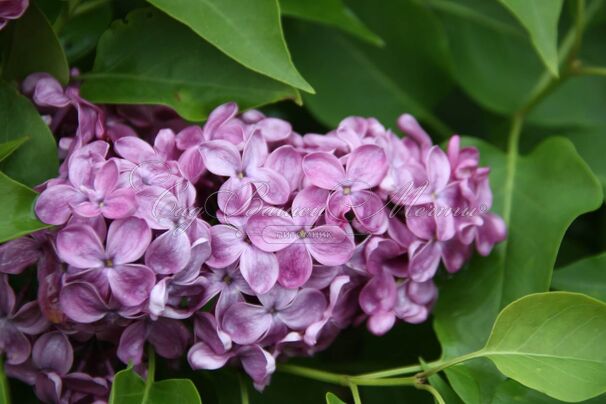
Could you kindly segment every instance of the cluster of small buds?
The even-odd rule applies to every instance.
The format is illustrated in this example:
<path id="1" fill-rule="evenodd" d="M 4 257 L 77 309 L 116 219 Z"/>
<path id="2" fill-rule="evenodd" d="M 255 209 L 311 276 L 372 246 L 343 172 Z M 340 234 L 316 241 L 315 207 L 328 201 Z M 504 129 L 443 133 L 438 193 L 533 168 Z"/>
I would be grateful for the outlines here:
<path id="1" fill-rule="evenodd" d="M 485 256 L 507 233 L 502 219 L 489 212 L 492 201 L 487 168 L 479 166 L 478 150 L 460 146 L 458 135 L 451 138 L 446 152 L 436 146 L 412 116 L 402 115 L 397 124 L 406 137 L 400 138 L 373 118 L 348 117 L 328 134 L 297 134 L 288 122 L 252 110 L 239 114 L 233 102 L 216 107 L 203 127 L 187 124 L 162 107 L 113 108 L 91 104 L 81 98 L 76 85 L 64 89 L 50 76 L 36 73 L 23 82 L 23 92 L 33 100 L 58 138 L 62 160 L 59 176 L 39 186 L 35 211 L 40 220 L 55 227 L 0 245 L 0 354 L 7 355 L 7 373 L 35 386 L 41 401 L 70 403 L 84 398 L 105 401 L 114 372 L 123 362 L 144 373 L 146 342 L 162 357 L 174 360 L 186 355 L 192 369 L 215 369 L 238 363 L 260 389 L 268 383 L 278 358 L 311 354 L 327 347 L 344 327 L 365 321 L 369 330 L 378 336 L 390 330 L 397 319 L 410 323 L 425 322 L 438 295 L 433 280 L 441 261 L 448 272 L 457 272 L 475 250 Z M 31 266 L 37 267 L 37 295 L 32 302 L 23 304 L 29 293 L 25 288 L 16 300 L 7 277 L 26 273 Z"/>

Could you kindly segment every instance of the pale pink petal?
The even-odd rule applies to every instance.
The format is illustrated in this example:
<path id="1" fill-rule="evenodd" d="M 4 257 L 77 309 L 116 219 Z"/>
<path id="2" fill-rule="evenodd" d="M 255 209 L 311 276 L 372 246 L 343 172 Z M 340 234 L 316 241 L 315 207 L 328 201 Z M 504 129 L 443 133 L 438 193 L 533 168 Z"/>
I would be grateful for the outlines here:
<path id="1" fill-rule="evenodd" d="M 134 163 L 139 163 L 156 159 L 156 154 L 151 145 L 148 143 L 138 138 L 129 136 L 121 138 L 114 142 L 114 149 L 118 155 Z"/>
<path id="2" fill-rule="evenodd" d="M 206 263 L 210 266 L 217 268 L 223 268 L 236 262 L 248 245 L 244 240 L 245 235 L 242 231 L 235 227 L 227 225 L 217 225 L 210 228 L 211 246 L 211 255 Z"/>
<path id="3" fill-rule="evenodd" d="M 103 196 L 107 195 L 115 188 L 119 178 L 119 172 L 117 163 L 113 160 L 109 160 L 102 166 L 96 174 L 94 181 L 94 186 L 95 190 L 99 192 Z"/>
<path id="4" fill-rule="evenodd" d="M 441 249 L 439 243 L 430 241 L 425 243 L 420 242 L 416 242 L 411 246 L 409 268 L 410 277 L 416 282 L 423 282 L 433 277 L 437 270 L 441 256 Z"/>
<path id="5" fill-rule="evenodd" d="M 387 208 L 385 204 L 377 194 L 373 192 L 365 190 L 354 192 L 351 196 L 352 207 L 356 218 L 366 231 L 373 234 L 384 234 L 388 227 L 388 223 Z"/>
<path id="6" fill-rule="evenodd" d="M 198 147 L 192 147 L 183 152 L 178 161 L 179 169 L 183 176 L 187 179 L 194 184 L 198 181 L 205 170 L 204 163 L 200 151 Z"/>
<path id="7" fill-rule="evenodd" d="M 231 143 L 224 140 L 213 140 L 200 145 L 200 151 L 206 167 L 211 172 L 220 176 L 235 176 L 242 170 L 242 166 L 240 154 L 235 146 Z"/>
<path id="8" fill-rule="evenodd" d="M 330 266 L 345 264 L 352 257 L 355 247 L 353 242 L 339 226 L 329 225 L 323 225 L 315 228 L 309 231 L 305 240 L 305 245 L 308 250 L 315 259 L 322 264 Z"/>
<path id="9" fill-rule="evenodd" d="M 252 243 L 263 251 L 272 252 L 278 251 L 284 249 L 295 240 L 297 231 L 299 231 L 300 226 L 295 225 L 289 214 L 279 209 L 275 209 L 272 216 L 267 216 L 260 214 L 252 216 L 248 221 L 246 227 L 246 232 Z"/>
<path id="10" fill-rule="evenodd" d="M 438 146 L 433 146 L 429 151 L 426 159 L 427 177 L 433 190 L 440 191 L 446 187 L 450 178 L 451 173 L 451 169 L 448 157 L 444 151 Z"/>
<path id="11" fill-rule="evenodd" d="M 281 310 L 278 315 L 281 320 L 290 328 L 296 330 L 303 330 L 310 325 L 322 318 L 324 311 L 327 307 L 327 302 L 323 293 L 315 289 L 302 289 L 297 295 L 290 305 L 285 309 Z"/>
<path id="12" fill-rule="evenodd" d="M 215 352 L 209 345 L 204 342 L 198 342 L 191 347 L 188 353 L 188 361 L 193 370 L 200 369 L 213 370 L 222 368 L 233 356 L 233 353 L 229 352 L 221 353 Z"/>
<path id="13" fill-rule="evenodd" d="M 249 176 L 248 171 L 262 166 L 266 159 L 268 154 L 268 148 L 265 140 L 259 131 L 254 131 L 246 141 L 242 155 L 242 166 Z"/>
<path id="14" fill-rule="evenodd" d="M 280 141 L 288 138 L 292 132 L 292 128 L 290 123 L 284 120 L 276 118 L 264 118 L 256 123 L 255 128 L 257 128 L 266 140 L 270 142 Z"/>
<path id="15" fill-rule="evenodd" d="M 268 168 L 257 168 L 250 175 L 252 182 L 255 186 L 258 196 L 266 202 L 273 205 L 282 205 L 288 201 L 290 193 L 290 187 L 287 180 L 280 174 Z"/>
<path id="16" fill-rule="evenodd" d="M 268 157 L 265 163 L 265 167 L 269 168 L 276 172 L 281 174 L 288 182 L 291 190 L 297 190 L 303 176 L 302 165 L 303 156 L 293 147 L 289 145 L 284 145 L 273 151 Z"/>
<path id="17" fill-rule="evenodd" d="M 244 250 L 240 258 L 240 270 L 244 278 L 255 293 L 260 294 L 267 293 L 275 284 L 278 278 L 279 272 L 278 261 L 273 253 L 264 251 L 252 246 Z"/>
<path id="18" fill-rule="evenodd" d="M 350 155 L 347 161 L 346 175 L 348 180 L 352 181 L 352 189 L 356 190 L 363 189 L 369 189 L 374 187 L 381 183 L 387 172 L 388 166 L 387 156 L 381 148 L 375 145 L 362 145 L 353 151 Z"/>
<path id="19" fill-rule="evenodd" d="M 137 200 L 134 191 L 128 188 L 122 188 L 112 192 L 111 194 L 106 197 L 101 208 L 102 215 L 109 219 L 120 219 L 125 218 L 135 213 L 137 209 Z"/>
<path id="20" fill-rule="evenodd" d="M 313 225 L 325 210 L 329 193 L 327 190 L 313 186 L 308 186 L 299 192 L 293 200 L 291 210 L 294 223 L 301 226 L 305 225 L 309 226 Z"/>
<path id="21" fill-rule="evenodd" d="M 231 177 L 221 185 L 217 197 L 219 207 L 226 217 L 239 216 L 244 214 L 252 201 L 253 194 L 251 182 L 246 179 L 242 180 L 237 177 Z"/>
<path id="22" fill-rule="evenodd" d="M 205 139 L 209 140 L 213 139 L 213 134 L 217 129 L 236 115 L 238 111 L 238 107 L 236 103 L 231 102 L 222 105 L 216 108 L 211 112 L 203 129 L 203 134 Z"/>
<path id="23" fill-rule="evenodd" d="M 345 171 L 341 163 L 334 155 L 324 152 L 315 152 L 309 154 L 304 157 L 302 165 L 306 178 L 314 185 L 323 189 L 332 190 L 336 189 L 345 178 Z"/>

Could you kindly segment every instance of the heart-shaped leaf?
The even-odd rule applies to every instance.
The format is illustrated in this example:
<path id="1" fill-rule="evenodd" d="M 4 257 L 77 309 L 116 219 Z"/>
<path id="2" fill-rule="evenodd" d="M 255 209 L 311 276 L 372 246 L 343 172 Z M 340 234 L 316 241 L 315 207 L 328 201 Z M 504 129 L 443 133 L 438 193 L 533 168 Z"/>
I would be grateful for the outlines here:
<path id="1" fill-rule="evenodd" d="M 217 105 L 234 100 L 244 109 L 278 101 L 287 98 L 298 98 L 298 93 L 295 89 L 253 72 L 234 62 L 200 38 L 183 25 L 152 9 L 138 9 L 128 15 L 125 22 L 117 22 L 100 38 L 93 72 L 86 75 L 82 90 L 83 96 L 94 102 L 125 104 L 160 104 L 172 107 L 184 118 L 195 121 L 203 120 Z"/>
<path id="2" fill-rule="evenodd" d="M 557 399 L 569 402 L 577 402 L 594 397 L 606 392 L 606 352 L 603 343 L 606 326 L 606 304 L 584 295 L 565 292 L 549 292 L 526 296 L 512 303 L 503 310 L 496 319 L 492 332 L 481 355 L 490 358 L 505 375 L 529 387 L 542 392 Z"/>
<path id="3" fill-rule="evenodd" d="M 299 73 L 292 63 L 284 38 L 281 25 L 279 7 L 277 0 L 147 0 L 152 4 L 189 27 L 196 33 L 233 59 L 250 69 L 274 79 L 312 93 L 313 89 Z"/>

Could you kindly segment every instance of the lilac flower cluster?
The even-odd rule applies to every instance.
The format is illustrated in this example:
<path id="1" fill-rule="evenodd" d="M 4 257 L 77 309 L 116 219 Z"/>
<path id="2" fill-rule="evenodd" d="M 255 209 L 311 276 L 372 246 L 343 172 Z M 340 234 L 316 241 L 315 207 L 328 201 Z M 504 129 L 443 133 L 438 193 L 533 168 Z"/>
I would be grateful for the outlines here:
<path id="1" fill-rule="evenodd" d="M 41 221 L 55 226 L 0 246 L 0 354 L 6 354 L 8 374 L 35 386 L 39 399 L 50 402 L 106 399 L 115 368 L 131 362 L 143 373 L 146 342 L 163 358 L 177 359 L 185 354 L 192 369 L 215 369 L 238 362 L 259 389 L 267 384 L 279 357 L 311 354 L 328 346 L 343 328 L 366 321 L 369 331 L 380 336 L 391 329 L 397 319 L 416 324 L 427 319 L 438 292 L 432 280 L 441 261 L 449 273 L 459 271 L 475 249 L 484 256 L 506 235 L 503 220 L 489 211 L 492 201 L 487 168 L 479 166 L 478 150 L 460 146 L 458 136 L 452 137 L 444 153 L 410 115 L 401 116 L 397 125 L 408 136 L 400 138 L 372 118 L 348 117 L 328 134 L 297 134 L 285 120 L 267 117 L 257 110 L 239 114 L 236 104 L 226 103 L 213 111 L 204 126 L 188 125 L 163 107 L 100 107 L 81 99 L 77 86 L 62 87 L 52 77 L 36 73 L 23 82 L 23 92 L 31 97 L 58 138 L 62 161 L 59 176 L 41 185 L 35 211 Z M 37 265 L 37 293 L 28 304 L 28 287 L 16 300 L 8 281 L 8 275 L 26 276 L 29 266 Z"/>

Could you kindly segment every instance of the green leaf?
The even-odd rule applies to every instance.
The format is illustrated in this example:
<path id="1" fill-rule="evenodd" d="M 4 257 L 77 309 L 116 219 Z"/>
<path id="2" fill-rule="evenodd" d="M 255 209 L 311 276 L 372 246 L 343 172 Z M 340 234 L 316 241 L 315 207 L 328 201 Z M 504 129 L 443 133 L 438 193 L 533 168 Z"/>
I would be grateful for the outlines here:
<path id="1" fill-rule="evenodd" d="M 25 136 L 0 144 L 0 162 L 8 157 L 23 144 L 29 140 L 29 138 Z"/>
<path id="2" fill-rule="evenodd" d="M 347 404 L 343 401 L 338 397 L 334 394 L 329 392 L 326 395 L 326 403 L 329 404 Z"/>
<path id="3" fill-rule="evenodd" d="M 321 2 L 314 0 L 280 0 L 281 11 L 283 15 L 289 16 L 338 28 L 367 42 L 377 46 L 383 46 L 384 42 L 379 36 L 374 33 L 344 4 L 342 0 L 324 0 Z"/>
<path id="4" fill-rule="evenodd" d="M 398 116 L 405 112 L 413 113 L 421 120 L 442 132 L 449 132 L 429 110 L 451 90 L 451 81 L 446 72 L 446 37 L 431 12 L 408 0 L 384 2 L 380 8 L 369 2 L 360 1 L 352 4 L 357 13 L 364 16 L 371 28 L 385 40 L 387 46 L 380 48 L 356 41 L 338 31 L 297 21 L 291 21 L 287 30 L 287 36 L 298 66 L 316 89 L 317 95 L 304 95 L 305 104 L 316 118 L 330 126 L 334 126 L 343 118 L 350 115 L 374 116 L 387 125 L 394 125 Z M 402 24 L 402 15 L 407 15 L 407 24 Z"/>
<path id="5" fill-rule="evenodd" d="M 60 39 L 65 51 L 68 60 L 72 63 L 79 60 L 88 54 L 95 48 L 100 37 L 109 26 L 112 20 L 112 7 L 110 2 L 101 3 L 93 1 L 83 3 L 76 9 L 77 13 L 71 18 L 67 22 L 61 31 Z"/>
<path id="6" fill-rule="evenodd" d="M 57 175 L 58 167 L 58 160 L 55 140 L 48 127 L 42 120 L 40 115 L 27 98 L 23 97 L 12 87 L 0 81 L 0 142 L 4 143 L 25 137 L 29 138 L 30 140 L 4 160 L 0 166 L 5 173 L 12 178 L 31 187 L 40 184 L 46 180 Z"/>
<path id="7" fill-rule="evenodd" d="M 549 138 L 527 156 L 507 155 L 493 146 L 476 139 L 465 140 L 480 149 L 482 164 L 491 167 L 490 179 L 494 195 L 494 210 L 503 215 L 508 227 L 508 240 L 502 243 L 487 257 L 474 257 L 469 266 L 454 277 L 440 285 L 440 298 L 436 306 L 434 326 L 446 357 L 453 357 L 475 351 L 483 346 L 500 309 L 515 299 L 530 293 L 548 291 L 551 281 L 551 276 L 560 243 L 567 228 L 576 217 L 599 207 L 602 201 L 601 187 L 587 165 L 576 152 L 571 142 L 562 138 Z M 455 391 L 467 402 L 489 402 L 502 378 L 493 366 L 485 361 L 478 361 L 448 369 L 446 373 Z"/>
<path id="8" fill-rule="evenodd" d="M 69 80 L 69 69 L 64 51 L 47 18 L 34 2 L 22 17 L 9 25 L 6 40 L 7 44 L 5 49 L 2 76 L 8 80 L 21 80 L 31 73 L 40 72 L 48 72 L 65 85 Z"/>
<path id="9" fill-rule="evenodd" d="M 594 397 L 606 392 L 606 352 L 603 345 L 603 336 L 606 331 L 606 304 L 584 295 L 564 292 L 549 292 L 526 296 L 512 303 L 503 310 L 496 319 L 493 329 L 484 349 L 480 354 L 491 359 L 504 374 L 520 383 L 560 400 L 571 402 L 577 402 Z"/>
<path id="10" fill-rule="evenodd" d="M 502 114 L 509 114 L 519 109 L 523 104 L 531 90 L 544 70 L 543 66 L 521 28 L 516 22 L 511 14 L 496 2 L 483 0 L 430 0 L 429 5 L 437 12 L 448 35 L 451 58 L 451 73 L 467 94 L 484 107 Z"/>
<path id="11" fill-rule="evenodd" d="M 491 402 L 491 404 L 512 404 L 516 403 L 523 404 L 558 404 L 562 401 L 556 400 L 537 391 L 530 389 L 515 381 L 510 379 L 508 379 L 498 386 L 495 396 Z M 601 396 L 582 402 L 586 404 L 603 404 L 606 396 Z"/>
<path id="12" fill-rule="evenodd" d="M 146 383 L 130 367 L 117 373 L 114 379 L 109 401 L 110 404 L 163 404 L 167 403 L 182 404 L 201 404 L 201 400 L 197 391 L 193 383 L 188 379 L 172 379 L 153 382 L 146 392 Z"/>
<path id="13" fill-rule="evenodd" d="M 602 253 L 595 256 L 585 258 L 559 269 L 554 272 L 551 286 L 555 289 L 564 291 L 579 292 L 592 296 L 606 302 L 606 253 Z"/>
<path id="14" fill-rule="evenodd" d="M 35 231 L 50 227 L 36 219 L 33 210 L 33 205 L 38 193 L 25 186 L 17 182 L 0 172 L 0 243 L 31 233 Z"/>
<path id="15" fill-rule="evenodd" d="M 271 78 L 312 93 L 315 91 L 299 73 L 293 64 L 283 36 L 278 0 L 147 0 L 152 4 L 189 27 L 196 33 L 227 55 L 248 68 Z"/>
<path id="16" fill-rule="evenodd" d="M 82 93 L 85 98 L 98 103 L 137 104 L 160 104 L 172 107 L 185 119 L 196 121 L 204 120 L 209 112 L 219 104 L 229 101 L 236 101 L 243 110 L 288 98 L 298 98 L 297 90 L 248 70 L 228 58 L 199 38 L 185 26 L 152 9 L 138 9 L 129 14 L 124 22 L 115 22 L 100 40 L 93 72 L 84 76 Z"/>
<path id="17" fill-rule="evenodd" d="M 563 3 L 563 0 L 499 0 L 520 22 L 527 30 L 534 46 L 549 70 L 554 76 L 558 76 L 558 55 L 557 51 L 558 41 L 558 23 Z"/>

